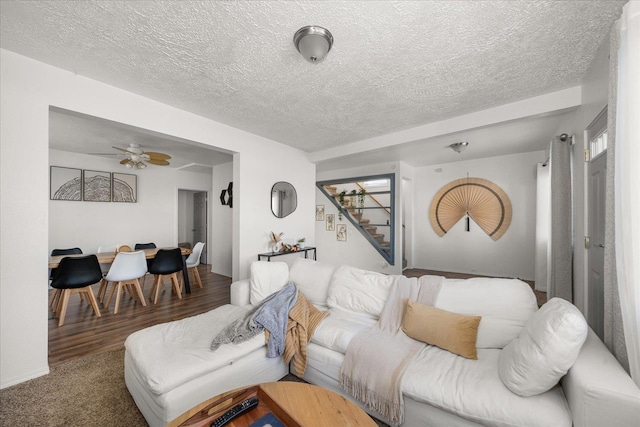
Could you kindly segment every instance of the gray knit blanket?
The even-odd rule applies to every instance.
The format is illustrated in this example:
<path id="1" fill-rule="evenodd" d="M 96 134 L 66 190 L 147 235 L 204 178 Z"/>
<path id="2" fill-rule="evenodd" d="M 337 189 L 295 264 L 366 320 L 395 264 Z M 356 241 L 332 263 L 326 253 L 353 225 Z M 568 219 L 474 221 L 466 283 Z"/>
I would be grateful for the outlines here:
<path id="1" fill-rule="evenodd" d="M 246 313 L 221 330 L 212 341 L 211 350 L 216 351 L 220 345 L 233 343 L 238 344 L 253 338 L 265 329 L 269 330 L 270 336 L 267 345 L 267 357 L 281 357 L 285 347 L 285 339 L 289 312 L 296 302 L 299 291 L 293 283 L 289 282 L 279 291 L 270 295 Z"/>
<path id="2" fill-rule="evenodd" d="M 411 361 L 425 345 L 407 336 L 402 330 L 402 321 L 407 300 L 410 299 L 426 305 L 433 305 L 436 299 L 444 278 L 437 276 L 424 276 L 419 279 L 402 276 L 395 276 L 390 293 L 377 324 L 371 328 L 356 334 L 349 343 L 340 371 L 340 387 L 365 405 L 365 407 L 378 413 L 381 417 L 392 425 L 401 425 L 404 418 L 404 405 L 401 387 L 402 376 Z"/>

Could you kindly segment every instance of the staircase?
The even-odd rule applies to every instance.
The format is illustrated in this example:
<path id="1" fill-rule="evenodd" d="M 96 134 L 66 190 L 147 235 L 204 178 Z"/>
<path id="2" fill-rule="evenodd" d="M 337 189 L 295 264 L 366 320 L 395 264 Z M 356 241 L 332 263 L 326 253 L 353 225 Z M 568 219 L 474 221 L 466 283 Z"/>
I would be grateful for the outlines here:
<path id="1" fill-rule="evenodd" d="M 392 206 L 384 206 L 375 196 L 379 196 L 392 199 L 392 191 L 385 191 L 373 193 L 364 192 L 364 188 L 360 182 L 354 181 L 336 184 L 317 183 L 318 187 L 338 209 L 339 215 L 351 222 L 365 238 L 389 263 L 393 265 L 393 249 L 391 243 L 393 236 Z M 370 216 L 374 217 L 376 222 L 372 223 Z"/>

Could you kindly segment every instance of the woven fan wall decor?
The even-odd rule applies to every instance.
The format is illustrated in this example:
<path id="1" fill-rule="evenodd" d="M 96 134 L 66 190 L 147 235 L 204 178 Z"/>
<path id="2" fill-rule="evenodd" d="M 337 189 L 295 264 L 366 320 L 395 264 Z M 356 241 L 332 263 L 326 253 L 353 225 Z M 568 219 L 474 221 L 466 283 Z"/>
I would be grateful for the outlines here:
<path id="1" fill-rule="evenodd" d="M 497 185 L 487 180 L 480 178 L 462 178 L 451 182 L 442 187 L 433 198 L 430 209 L 430 221 L 435 232 L 441 237 L 445 234 L 461 219 L 467 214 L 478 226 L 494 240 L 501 238 L 507 230 L 510 224 L 512 216 L 512 208 L 510 200 L 506 193 Z"/>

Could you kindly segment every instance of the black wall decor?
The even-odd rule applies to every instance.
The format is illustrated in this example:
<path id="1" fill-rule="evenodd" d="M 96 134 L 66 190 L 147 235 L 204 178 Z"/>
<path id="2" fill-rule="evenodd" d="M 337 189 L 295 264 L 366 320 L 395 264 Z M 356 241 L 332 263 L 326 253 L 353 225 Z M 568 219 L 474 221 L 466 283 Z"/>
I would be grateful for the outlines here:
<path id="1" fill-rule="evenodd" d="M 233 182 L 229 182 L 227 189 L 223 189 L 220 196 L 220 200 L 222 205 L 228 205 L 231 209 L 233 206 Z"/>

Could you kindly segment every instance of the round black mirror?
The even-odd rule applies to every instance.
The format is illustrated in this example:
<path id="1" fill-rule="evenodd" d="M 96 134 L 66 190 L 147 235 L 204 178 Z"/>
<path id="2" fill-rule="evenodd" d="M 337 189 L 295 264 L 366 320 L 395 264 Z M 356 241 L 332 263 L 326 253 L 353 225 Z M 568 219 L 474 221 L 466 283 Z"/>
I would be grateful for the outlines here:
<path id="1" fill-rule="evenodd" d="M 278 218 L 283 218 L 294 212 L 297 206 L 297 194 L 293 185 L 287 182 L 278 182 L 273 185 L 271 192 L 271 208 L 274 215 Z"/>

